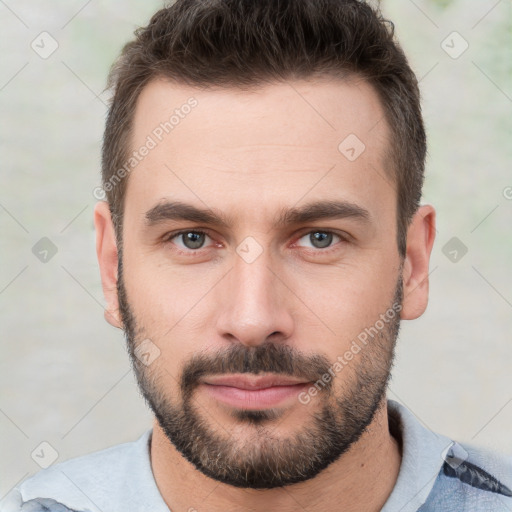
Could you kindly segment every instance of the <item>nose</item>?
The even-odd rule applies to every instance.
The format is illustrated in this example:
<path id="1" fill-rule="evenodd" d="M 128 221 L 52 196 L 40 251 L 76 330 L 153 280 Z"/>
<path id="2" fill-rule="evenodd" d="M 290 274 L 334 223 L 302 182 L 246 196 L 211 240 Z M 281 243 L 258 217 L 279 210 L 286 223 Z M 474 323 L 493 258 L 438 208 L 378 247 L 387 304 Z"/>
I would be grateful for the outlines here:
<path id="1" fill-rule="evenodd" d="M 219 300 L 219 312 L 217 323 L 217 330 L 219 335 L 226 340 L 243 344 L 248 347 L 252 347 L 265 343 L 271 336 L 273 341 L 288 339 L 292 335 L 294 324 L 292 313 L 293 301 L 291 293 L 277 269 L 272 267 L 271 259 L 265 251 L 256 260 L 249 263 L 235 253 L 233 267 L 226 277 Z"/>

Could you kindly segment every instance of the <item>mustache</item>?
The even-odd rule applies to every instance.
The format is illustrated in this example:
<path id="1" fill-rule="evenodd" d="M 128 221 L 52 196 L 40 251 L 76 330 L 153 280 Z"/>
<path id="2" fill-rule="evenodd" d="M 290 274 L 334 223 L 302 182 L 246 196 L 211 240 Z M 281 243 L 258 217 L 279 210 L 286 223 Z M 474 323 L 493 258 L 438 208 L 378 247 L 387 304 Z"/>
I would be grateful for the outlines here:
<path id="1" fill-rule="evenodd" d="M 207 375 L 212 375 L 236 373 L 249 373 L 253 374 L 266 373 L 278 374 L 302 379 L 313 382 L 321 379 L 323 375 L 327 373 L 331 365 L 328 359 L 322 355 L 307 356 L 296 349 L 286 345 L 268 342 L 254 347 L 248 347 L 238 344 L 218 351 L 211 355 L 203 353 L 196 354 L 187 362 L 182 371 L 180 382 L 181 390 L 184 396 L 189 395 L 198 384 L 200 379 Z M 332 385 L 332 380 L 325 385 L 326 389 Z"/>

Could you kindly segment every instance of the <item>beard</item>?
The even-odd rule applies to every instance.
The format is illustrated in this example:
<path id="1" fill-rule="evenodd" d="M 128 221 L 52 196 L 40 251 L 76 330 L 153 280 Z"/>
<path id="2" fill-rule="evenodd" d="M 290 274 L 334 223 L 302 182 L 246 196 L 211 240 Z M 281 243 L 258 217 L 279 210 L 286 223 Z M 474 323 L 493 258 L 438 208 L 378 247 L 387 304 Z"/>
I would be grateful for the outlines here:
<path id="1" fill-rule="evenodd" d="M 118 280 L 117 284 L 119 307 L 131 362 L 141 393 L 168 439 L 181 454 L 203 474 L 217 481 L 239 488 L 270 489 L 305 481 L 313 478 L 338 459 L 356 443 L 372 422 L 379 408 L 385 406 L 386 392 L 393 365 L 395 347 L 400 325 L 399 313 L 395 311 L 396 305 L 401 305 L 403 297 L 401 270 L 391 309 L 395 314 L 368 342 L 337 376 L 326 383 L 321 377 L 332 373 L 333 363 L 323 355 L 307 355 L 285 344 L 266 342 L 254 347 L 247 347 L 240 343 L 211 354 L 197 353 L 184 363 L 178 381 L 180 395 L 171 397 L 167 392 L 170 375 L 165 368 L 155 362 L 148 368 L 135 356 L 138 343 L 147 338 L 130 307 L 123 279 L 122 257 L 119 253 Z M 238 373 L 258 374 L 266 372 L 321 383 L 323 387 L 309 404 L 300 406 L 313 409 L 308 419 L 287 437 L 276 434 L 279 419 L 287 412 L 277 408 L 257 410 L 231 409 L 229 414 L 236 422 L 236 433 L 244 427 L 243 440 L 220 426 L 210 414 L 194 400 L 194 391 L 199 386 L 201 378 L 207 375 Z M 341 381 L 339 390 L 335 390 L 334 381 Z"/>

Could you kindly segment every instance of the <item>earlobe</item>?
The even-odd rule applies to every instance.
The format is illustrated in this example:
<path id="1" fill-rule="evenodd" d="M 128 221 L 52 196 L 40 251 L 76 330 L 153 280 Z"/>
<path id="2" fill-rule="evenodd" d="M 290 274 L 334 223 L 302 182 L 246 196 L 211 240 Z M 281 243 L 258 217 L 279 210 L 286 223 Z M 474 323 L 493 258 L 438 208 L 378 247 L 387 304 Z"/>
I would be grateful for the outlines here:
<path id="1" fill-rule="evenodd" d="M 109 207 L 107 201 L 100 201 L 95 205 L 94 214 L 94 223 L 96 231 L 96 250 L 100 271 L 104 296 L 107 304 L 104 313 L 105 320 L 113 326 L 118 328 L 122 328 L 122 322 L 120 317 L 117 290 L 118 254 L 114 228 L 112 221 Z"/>
<path id="2" fill-rule="evenodd" d="M 436 216 L 435 209 L 430 205 L 423 205 L 418 209 L 411 222 L 408 230 L 406 255 L 403 268 L 403 299 L 401 315 L 401 319 L 415 319 L 423 314 L 428 304 L 429 284 L 429 263 L 436 232 L 435 224 Z"/>

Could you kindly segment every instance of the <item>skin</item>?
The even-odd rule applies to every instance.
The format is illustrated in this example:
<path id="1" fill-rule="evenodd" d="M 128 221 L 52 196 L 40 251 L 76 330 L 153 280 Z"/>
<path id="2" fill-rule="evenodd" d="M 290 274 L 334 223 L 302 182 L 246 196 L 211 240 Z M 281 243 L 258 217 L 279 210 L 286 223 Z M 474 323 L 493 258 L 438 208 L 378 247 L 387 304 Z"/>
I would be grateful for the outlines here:
<path id="1" fill-rule="evenodd" d="M 201 90 L 156 79 L 144 88 L 137 103 L 132 144 L 134 149 L 140 147 L 155 128 L 193 95 L 199 103 L 131 172 L 126 193 L 123 236 L 123 273 L 129 304 L 144 332 L 161 350 L 153 368 L 161 370 L 159 383 L 171 396 L 179 396 L 178 377 L 185 362 L 200 351 L 212 352 L 238 343 L 254 348 L 270 338 L 310 355 L 321 354 L 334 362 L 365 327 L 372 326 L 392 302 L 400 272 L 401 259 L 396 244 L 396 190 L 384 167 L 384 152 L 389 144 L 389 132 L 379 100 L 373 88 L 363 81 L 322 79 L 266 85 L 258 90 L 213 89 Z M 236 488 L 207 477 L 181 456 L 155 420 L 151 450 L 152 469 L 161 495 L 172 510 L 187 511 L 191 507 L 212 512 L 234 510 L 308 510 L 379 511 L 392 491 L 399 472 L 401 457 L 399 444 L 389 432 L 387 410 L 383 401 L 369 427 L 347 452 L 315 477 L 291 486 L 265 490 Z M 420 206 L 408 229 L 407 252 L 402 268 L 403 296 L 401 320 L 418 318 L 427 307 L 429 260 L 435 233 L 435 209 L 429 205 Z M 118 252 L 107 202 L 98 202 L 94 214 L 97 237 L 97 252 L 106 302 L 105 319 L 114 326 L 123 329 L 117 293 Z M 277 228 L 273 222 L 282 210 L 325 199 L 349 201 L 369 211 L 369 223 L 352 218 L 328 219 Z M 145 213 L 163 199 L 180 201 L 227 215 L 233 220 L 227 227 L 172 220 L 148 229 L 144 222 Z M 241 449 L 254 431 L 251 425 L 237 425 L 237 420 L 203 391 L 198 389 L 193 398 L 212 428 L 222 428 Z M 294 434 L 321 405 L 321 400 L 313 400 L 307 407 L 296 401 L 288 402 L 272 432 L 282 440 Z M 210 236 L 196 253 L 184 246 L 181 237 L 166 242 L 163 237 L 180 229 L 205 229 Z M 365 151 L 352 163 L 339 152 L 338 146 L 351 132 L 365 143 Z M 335 237 L 327 252 L 312 245 L 307 235 L 317 229 L 347 236 L 346 241 Z M 249 264 L 235 250 L 248 235 L 256 239 L 263 252 Z M 334 378 L 336 391 L 342 393 L 344 379 L 349 379 L 361 358 L 357 356 Z"/>

